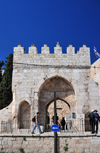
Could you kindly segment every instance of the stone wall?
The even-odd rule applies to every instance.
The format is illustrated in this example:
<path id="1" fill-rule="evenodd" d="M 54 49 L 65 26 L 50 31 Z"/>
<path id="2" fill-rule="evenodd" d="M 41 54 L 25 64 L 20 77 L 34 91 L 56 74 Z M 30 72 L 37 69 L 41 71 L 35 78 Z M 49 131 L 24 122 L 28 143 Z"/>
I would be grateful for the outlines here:
<path id="1" fill-rule="evenodd" d="M 16 135 L 10 136 L 12 135 L 0 135 L 0 149 L 4 149 L 1 151 L 5 152 L 10 153 L 20 153 L 19 148 L 21 149 L 21 148 L 23 149 L 23 153 L 54 153 L 54 138 L 52 133 L 52 136 L 33 136 L 33 138 L 30 134 L 30 136 L 25 135 L 21 136 Z M 100 153 L 100 135 L 97 136 L 93 135 L 75 135 L 73 136 L 65 134 L 66 135 L 58 136 L 57 143 L 57 153 Z M 68 144 L 68 150 L 66 151 L 64 151 L 63 146 L 64 148 L 65 144 Z"/>
<path id="2" fill-rule="evenodd" d="M 70 107 L 72 102 L 73 103 L 77 104 L 73 107 L 71 107 L 71 111 L 72 112 L 73 110 L 76 114 L 76 118 L 77 118 L 77 114 L 85 114 L 89 111 L 94 108 L 97 109 L 99 108 L 99 94 L 98 87 L 92 79 L 90 75 L 90 69 L 86 69 L 84 68 L 80 69 L 74 68 L 68 68 L 60 67 L 62 68 L 54 67 L 56 68 L 50 67 L 38 66 L 28 65 L 26 63 L 26 67 L 23 68 L 22 64 L 16 66 L 18 66 L 19 67 L 14 67 L 13 76 L 13 93 L 15 93 L 15 116 L 17 116 L 19 111 L 20 103 L 23 101 L 27 101 L 31 107 L 30 118 L 30 119 L 35 115 L 37 111 L 40 111 L 40 115 L 42 124 L 44 125 L 43 121 L 45 121 L 46 112 L 45 108 L 50 101 L 51 99 L 52 101 L 54 96 L 53 92 L 49 94 L 49 93 L 45 91 L 44 94 L 41 94 L 43 88 L 45 84 L 49 84 L 50 80 L 54 78 L 55 81 L 58 78 L 56 77 L 61 78 L 62 82 L 64 80 L 70 84 L 73 88 L 75 94 L 72 98 L 70 97 L 74 95 L 68 96 L 63 96 L 63 95 L 59 93 L 58 97 L 63 99 L 67 101 L 69 103 Z M 68 86 L 66 83 L 66 90 Z M 54 83 L 50 84 L 53 85 L 53 84 Z M 65 92 L 68 93 L 68 91 Z M 48 87 L 47 90 L 48 92 Z"/>
<path id="3" fill-rule="evenodd" d="M 15 101 L 11 102 L 9 106 L 6 107 L 1 110 L 0 111 L 0 121 L 11 121 L 13 118 L 12 119 L 13 109 L 14 104 L 15 106 L 14 102 Z"/>
<path id="4" fill-rule="evenodd" d="M 92 78 L 95 82 L 96 86 L 98 86 L 99 92 L 99 110 L 100 108 L 100 59 L 99 59 L 91 65 L 91 70 L 90 68 L 91 72 L 91 76 Z M 99 112 L 100 114 L 100 111 Z"/>

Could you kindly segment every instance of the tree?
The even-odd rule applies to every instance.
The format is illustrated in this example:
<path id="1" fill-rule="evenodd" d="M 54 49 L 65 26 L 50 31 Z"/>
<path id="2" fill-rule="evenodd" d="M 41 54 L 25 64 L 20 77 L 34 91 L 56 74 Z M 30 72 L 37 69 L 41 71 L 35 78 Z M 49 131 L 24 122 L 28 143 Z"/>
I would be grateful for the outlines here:
<path id="1" fill-rule="evenodd" d="M 7 106 L 11 103 L 12 99 L 12 77 L 13 63 L 13 55 L 11 52 L 7 58 L 6 56 L 7 61 L 6 59 L 5 64 L 4 72 L 2 76 L 2 81 L 0 83 L 0 109 L 1 109 Z"/>
<path id="2" fill-rule="evenodd" d="M 2 69 L 1 71 L 3 64 L 4 66 L 4 61 L 0 61 L 0 83 L 2 80 Z"/>
<path id="3" fill-rule="evenodd" d="M 2 65 L 3 67 L 5 63 L 3 62 L 5 61 L 0 61 L 0 110 L 2 108 L 1 104 L 2 106 L 2 95 L 3 91 L 2 82 L 1 84 L 2 80 Z"/>

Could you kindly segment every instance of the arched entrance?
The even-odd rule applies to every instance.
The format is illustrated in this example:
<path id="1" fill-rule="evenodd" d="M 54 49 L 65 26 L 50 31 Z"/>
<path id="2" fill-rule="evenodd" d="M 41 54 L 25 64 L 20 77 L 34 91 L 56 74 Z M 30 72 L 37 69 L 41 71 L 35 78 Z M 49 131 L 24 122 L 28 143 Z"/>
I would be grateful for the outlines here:
<path id="1" fill-rule="evenodd" d="M 19 123 L 19 129 L 29 129 L 30 127 L 30 106 L 28 102 L 26 101 L 22 101 L 20 105 L 19 106 L 19 113 L 18 117 Z"/>
<path id="2" fill-rule="evenodd" d="M 54 100 L 54 91 L 56 91 L 56 97 L 59 97 L 60 101 L 62 99 L 66 102 L 71 106 L 70 113 L 71 115 L 72 111 L 76 112 L 76 103 L 75 94 L 72 84 L 69 82 L 64 78 L 57 76 L 50 78 L 45 81 L 40 88 L 39 95 L 39 103 L 38 107 L 39 105 L 40 119 L 40 124 L 42 124 L 45 128 L 46 131 L 46 126 L 47 110 L 47 105 L 49 102 L 53 102 Z"/>
<path id="3" fill-rule="evenodd" d="M 64 119 L 67 114 L 70 115 L 71 115 L 70 112 L 71 114 L 70 109 L 70 105 L 64 100 L 57 97 L 56 100 L 56 108 L 59 108 L 55 111 L 57 112 L 58 120 L 58 124 L 61 125 L 61 121 L 63 117 L 64 117 Z M 52 101 L 48 103 L 47 102 L 46 111 L 46 128 L 47 130 L 52 129 L 50 127 L 55 123 L 53 123 L 54 109 L 54 100 Z M 49 118 L 49 123 L 48 121 Z"/>

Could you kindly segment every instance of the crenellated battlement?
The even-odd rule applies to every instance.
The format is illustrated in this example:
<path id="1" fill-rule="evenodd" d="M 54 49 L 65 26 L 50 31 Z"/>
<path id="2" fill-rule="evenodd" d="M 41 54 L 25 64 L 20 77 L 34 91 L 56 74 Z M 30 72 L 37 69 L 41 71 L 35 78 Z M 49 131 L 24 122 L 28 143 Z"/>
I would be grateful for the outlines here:
<path id="1" fill-rule="evenodd" d="M 41 47 L 41 54 L 38 54 L 38 51 L 34 44 L 33 43 L 29 49 L 28 54 L 25 54 L 25 50 L 23 46 L 22 48 L 20 44 L 16 47 L 14 47 L 14 62 L 21 63 L 33 64 L 52 65 L 69 65 L 67 64 L 72 65 L 90 65 L 90 48 L 85 45 L 84 45 L 78 49 L 80 50 L 75 54 L 75 46 L 74 48 L 71 44 L 67 47 L 66 52 L 67 53 L 62 53 L 62 48 L 59 43 L 58 41 L 55 48 L 54 46 L 54 54 L 50 53 L 50 49 L 45 43 L 43 47 Z"/>

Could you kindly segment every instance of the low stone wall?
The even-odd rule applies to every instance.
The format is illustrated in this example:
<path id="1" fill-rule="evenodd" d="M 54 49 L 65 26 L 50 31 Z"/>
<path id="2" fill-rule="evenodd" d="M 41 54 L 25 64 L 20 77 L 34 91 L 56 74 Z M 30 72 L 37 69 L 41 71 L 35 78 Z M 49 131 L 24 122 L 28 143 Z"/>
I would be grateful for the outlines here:
<path id="1" fill-rule="evenodd" d="M 53 132 L 51 135 L 44 134 L 40 135 L 33 135 L 35 136 L 29 135 L 0 135 L 0 149 L 5 153 L 22 153 L 20 152 L 27 153 L 54 153 L 54 139 L 53 134 L 54 136 Z M 57 143 L 57 153 L 100 153 L 100 135 L 81 135 L 83 134 L 79 135 L 58 134 Z M 66 151 L 63 149 L 66 144 L 68 144 L 68 150 Z"/>

